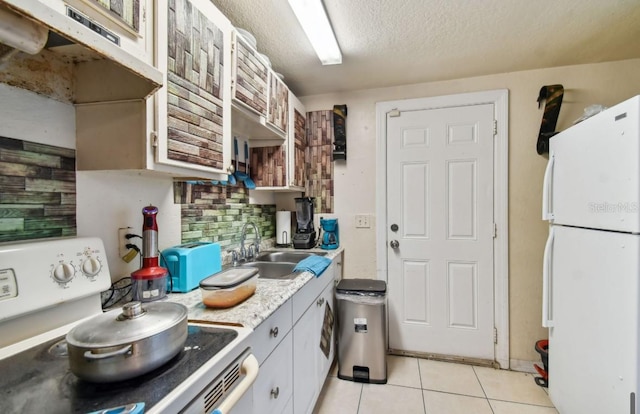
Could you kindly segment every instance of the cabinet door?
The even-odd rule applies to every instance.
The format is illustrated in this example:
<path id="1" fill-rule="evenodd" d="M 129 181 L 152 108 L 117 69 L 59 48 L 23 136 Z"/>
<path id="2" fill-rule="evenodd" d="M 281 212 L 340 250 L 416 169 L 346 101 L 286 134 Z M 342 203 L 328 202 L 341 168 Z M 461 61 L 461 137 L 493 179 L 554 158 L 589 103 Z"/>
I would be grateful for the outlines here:
<path id="1" fill-rule="evenodd" d="M 292 328 L 292 309 L 291 305 L 292 301 L 288 300 L 281 307 L 258 326 L 251 335 L 251 345 L 255 356 L 261 365 Z"/>
<path id="2" fill-rule="evenodd" d="M 234 59 L 234 82 L 232 86 L 234 99 L 262 116 L 267 116 L 267 91 L 268 69 L 265 63 L 257 56 L 257 52 L 243 40 L 241 36 L 236 35 Z"/>
<path id="3" fill-rule="evenodd" d="M 257 379 L 253 386 L 254 414 L 264 414 L 268 413 L 277 414 L 283 412 L 293 392 L 292 351 L 292 334 L 290 331 L 288 334 L 262 365 Z"/>
<path id="4" fill-rule="evenodd" d="M 178 0 L 167 2 L 157 0 L 156 4 L 157 66 L 164 74 L 164 87 L 157 92 L 157 135 L 156 162 L 208 172 L 226 173 L 231 161 L 231 127 L 230 118 L 231 106 L 230 84 L 231 72 L 230 68 L 231 24 L 208 0 Z"/>
<path id="5" fill-rule="evenodd" d="M 307 146 L 306 127 L 306 110 L 300 101 L 292 94 L 290 94 L 290 118 L 292 122 L 290 126 L 289 136 L 288 173 L 288 181 L 290 186 L 304 189 L 307 179 L 307 172 L 305 154 Z"/>
<path id="6" fill-rule="evenodd" d="M 331 314 L 328 317 L 331 321 L 328 341 L 329 356 L 325 355 L 323 351 L 318 347 L 317 358 L 318 362 L 317 381 L 319 391 L 323 385 L 332 364 L 335 352 L 335 319 L 336 311 L 334 297 L 334 283 L 330 283 L 325 289 L 316 302 L 316 306 L 318 306 L 317 319 L 316 325 L 319 331 L 319 338 L 322 337 L 325 318 L 326 314 Z"/>
<path id="7" fill-rule="evenodd" d="M 318 373 L 317 372 L 317 352 L 319 344 L 319 340 L 317 322 L 317 308 L 315 300 L 300 318 L 294 327 L 293 332 L 293 366 L 294 390 L 293 400 L 295 413 L 303 414 L 311 412 L 314 403 L 319 392 L 317 384 Z"/>
<path id="8" fill-rule="evenodd" d="M 269 100 L 267 121 L 276 128 L 286 133 L 288 131 L 289 91 L 284 82 L 271 72 L 269 72 Z"/>

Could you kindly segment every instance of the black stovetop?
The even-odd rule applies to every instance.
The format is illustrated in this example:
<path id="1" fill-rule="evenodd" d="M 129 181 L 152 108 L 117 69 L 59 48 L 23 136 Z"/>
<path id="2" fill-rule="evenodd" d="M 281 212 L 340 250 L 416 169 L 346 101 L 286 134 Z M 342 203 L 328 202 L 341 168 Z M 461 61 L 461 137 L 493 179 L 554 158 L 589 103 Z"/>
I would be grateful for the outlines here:
<path id="1" fill-rule="evenodd" d="M 237 337 L 237 332 L 230 329 L 196 326 L 189 325 L 188 336 L 183 350 L 171 360 L 155 370 L 144 375 L 121 382 L 100 384 L 87 382 L 78 378 L 70 371 L 63 337 L 41 344 L 0 361 L 0 413 L 85 413 L 132 403 L 144 402 L 147 410 L 157 403 L 216 354 Z"/>

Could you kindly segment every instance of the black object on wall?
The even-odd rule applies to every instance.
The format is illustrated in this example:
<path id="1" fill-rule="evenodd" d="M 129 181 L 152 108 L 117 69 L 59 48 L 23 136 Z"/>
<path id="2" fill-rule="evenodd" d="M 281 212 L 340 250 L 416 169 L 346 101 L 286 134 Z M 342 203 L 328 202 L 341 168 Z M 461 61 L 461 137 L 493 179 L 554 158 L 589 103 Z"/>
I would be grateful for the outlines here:
<path id="1" fill-rule="evenodd" d="M 562 102 L 564 91 L 563 85 L 558 84 L 554 85 L 543 86 L 540 91 L 537 101 L 540 109 L 544 100 L 545 102 L 544 112 L 536 147 L 537 153 L 541 155 L 549 151 L 549 139 L 557 133 L 555 130 Z"/>
<path id="2" fill-rule="evenodd" d="M 334 105 L 333 110 L 333 119 L 334 139 L 333 160 L 346 160 L 347 156 L 346 126 L 347 106 L 345 105 Z"/>

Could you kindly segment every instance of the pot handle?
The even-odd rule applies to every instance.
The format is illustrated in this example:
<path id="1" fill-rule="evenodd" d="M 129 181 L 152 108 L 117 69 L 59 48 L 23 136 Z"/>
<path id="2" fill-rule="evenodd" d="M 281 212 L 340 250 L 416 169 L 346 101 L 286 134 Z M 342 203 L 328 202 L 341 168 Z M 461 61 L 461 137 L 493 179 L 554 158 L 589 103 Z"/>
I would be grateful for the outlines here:
<path id="1" fill-rule="evenodd" d="M 98 360 L 111 358 L 117 356 L 131 353 L 133 345 L 129 344 L 121 348 L 112 352 L 100 353 L 94 353 L 91 351 L 86 351 L 84 354 L 85 359 L 90 360 Z"/>
<path id="2" fill-rule="evenodd" d="M 220 405 L 220 406 L 213 411 L 212 414 L 227 414 L 242 397 L 249 388 L 254 383 L 259 371 L 259 365 L 257 360 L 253 354 L 249 354 L 241 364 L 241 373 L 245 374 L 245 378 L 238 385 L 226 398 Z"/>

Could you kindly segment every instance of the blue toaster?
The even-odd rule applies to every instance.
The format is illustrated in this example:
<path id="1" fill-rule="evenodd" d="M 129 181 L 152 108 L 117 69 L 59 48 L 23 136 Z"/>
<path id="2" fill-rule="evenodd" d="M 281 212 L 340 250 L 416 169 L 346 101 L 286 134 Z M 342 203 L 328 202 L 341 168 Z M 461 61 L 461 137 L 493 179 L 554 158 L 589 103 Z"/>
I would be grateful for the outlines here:
<path id="1" fill-rule="evenodd" d="M 167 268 L 169 272 L 168 285 L 166 290 L 176 292 L 188 292 L 199 286 L 199 282 L 205 278 L 221 271 L 221 248 L 218 243 L 204 242 L 194 242 L 176 246 L 166 249 L 161 252 L 161 266 Z"/>

